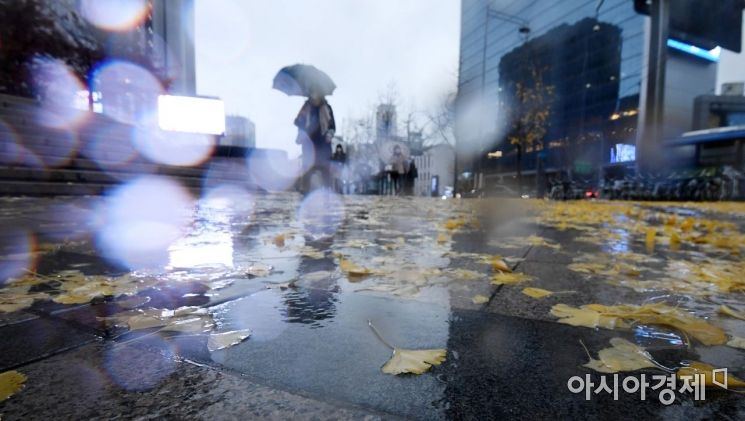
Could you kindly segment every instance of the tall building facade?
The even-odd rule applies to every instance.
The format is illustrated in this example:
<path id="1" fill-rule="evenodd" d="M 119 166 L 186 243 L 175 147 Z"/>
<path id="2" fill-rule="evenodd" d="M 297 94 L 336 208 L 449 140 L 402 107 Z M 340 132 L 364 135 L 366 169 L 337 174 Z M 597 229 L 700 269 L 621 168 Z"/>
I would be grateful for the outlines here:
<path id="1" fill-rule="evenodd" d="M 649 19 L 634 10 L 634 2 L 626 0 L 462 0 L 460 57 L 456 111 L 459 115 L 456 128 L 458 167 L 460 173 L 467 172 L 476 174 L 476 184 L 480 184 L 491 175 L 507 176 L 519 173 L 529 178 L 543 172 L 590 178 L 598 174 L 598 169 L 618 161 L 633 159 L 644 98 Z M 716 57 L 702 58 L 668 48 L 664 136 L 672 138 L 691 128 L 694 97 L 715 92 L 717 67 Z"/>

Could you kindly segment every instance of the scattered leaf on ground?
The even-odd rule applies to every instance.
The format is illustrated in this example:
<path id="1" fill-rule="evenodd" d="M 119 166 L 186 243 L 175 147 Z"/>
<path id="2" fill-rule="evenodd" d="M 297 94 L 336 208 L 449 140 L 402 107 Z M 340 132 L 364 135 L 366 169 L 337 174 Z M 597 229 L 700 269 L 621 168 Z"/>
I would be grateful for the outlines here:
<path id="1" fill-rule="evenodd" d="M 489 300 L 488 296 L 480 295 L 481 294 L 477 295 L 472 298 L 472 302 L 477 305 L 479 305 L 487 303 Z"/>
<path id="2" fill-rule="evenodd" d="M 622 338 L 612 338 L 610 342 L 612 346 L 599 351 L 597 360 L 591 358 L 589 362 L 583 366 L 602 373 L 612 373 L 632 371 L 656 366 L 652 361 L 651 355 L 644 349 Z"/>
<path id="3" fill-rule="evenodd" d="M 741 349 L 745 349 L 745 338 L 737 337 L 732 337 L 727 343 L 728 346 Z"/>
<path id="4" fill-rule="evenodd" d="M 350 277 L 360 277 L 369 275 L 373 272 L 368 269 L 358 265 L 343 257 L 339 257 L 339 265 L 340 269 L 344 272 Z"/>
<path id="5" fill-rule="evenodd" d="M 265 277 L 269 275 L 273 269 L 272 266 L 261 263 L 254 263 L 249 266 L 247 270 L 247 274 L 254 277 Z"/>
<path id="6" fill-rule="evenodd" d="M 397 348 L 388 343 L 380 334 L 374 326 L 368 319 L 368 325 L 380 341 L 393 351 L 392 357 L 382 366 L 382 372 L 395 375 L 408 373 L 415 374 L 421 374 L 429 370 L 432 366 L 441 364 L 446 358 L 446 349 L 434 349 L 412 350 Z"/>
<path id="7" fill-rule="evenodd" d="M 722 329 L 678 308 L 659 303 L 639 306 L 633 305 L 626 305 L 606 306 L 598 304 L 585 305 L 579 308 L 572 307 L 565 304 L 558 304 L 552 307 L 551 314 L 559 318 L 560 323 L 593 328 L 602 327 L 607 329 L 622 328 L 628 329 L 635 323 L 666 325 L 680 330 L 697 339 L 705 345 L 717 345 L 726 343 L 726 335 Z"/>
<path id="8" fill-rule="evenodd" d="M 26 375 L 14 370 L 0 373 L 0 402 L 4 401 L 23 389 L 25 383 L 27 379 Z"/>
<path id="9" fill-rule="evenodd" d="M 408 373 L 417 374 L 421 374 L 429 370 L 431 366 L 441 364 L 446 358 L 446 349 L 411 350 L 395 348 L 391 358 L 382 368 L 382 372 L 394 375 Z"/>
<path id="10" fill-rule="evenodd" d="M 553 292 L 545 289 L 531 287 L 527 287 L 522 290 L 522 293 L 536 299 L 545 298 L 543 297 L 549 296 L 553 294 Z"/>
<path id="11" fill-rule="evenodd" d="M 490 262 L 492 267 L 494 271 L 511 273 L 509 272 L 512 272 L 512 270 L 501 257 L 497 256 L 494 256 L 491 260 Z"/>
<path id="12" fill-rule="evenodd" d="M 717 375 L 716 379 L 714 377 L 715 373 L 712 371 L 716 368 L 708 364 L 696 361 L 691 361 L 688 366 L 679 368 L 676 374 L 679 380 L 684 376 L 693 376 L 697 374 L 703 374 L 705 377 L 705 385 L 708 387 L 716 386 L 721 387 L 713 383 L 715 379 L 718 383 L 724 383 L 724 375 L 717 372 L 716 375 Z M 727 373 L 727 388 L 737 388 L 737 389 L 745 387 L 745 382 L 738 378 Z"/>
<path id="13" fill-rule="evenodd" d="M 720 305 L 718 312 L 725 315 L 742 320 L 745 320 L 745 315 L 741 312 L 735 310 L 725 305 Z"/>
<path id="14" fill-rule="evenodd" d="M 512 273 L 508 273 L 500 272 L 493 275 L 491 279 L 491 283 L 496 285 L 505 284 L 516 284 L 531 280 L 533 278 L 528 275 L 521 273 L 514 272 Z"/>
<path id="15" fill-rule="evenodd" d="M 284 248 L 285 246 L 286 236 L 283 234 L 279 234 L 274 237 L 272 241 L 275 246 L 279 248 Z"/>
<path id="16" fill-rule="evenodd" d="M 251 329 L 242 329 L 233 331 L 210 334 L 207 345 L 210 352 L 212 352 L 229 347 L 237 344 L 249 337 L 251 333 Z"/>

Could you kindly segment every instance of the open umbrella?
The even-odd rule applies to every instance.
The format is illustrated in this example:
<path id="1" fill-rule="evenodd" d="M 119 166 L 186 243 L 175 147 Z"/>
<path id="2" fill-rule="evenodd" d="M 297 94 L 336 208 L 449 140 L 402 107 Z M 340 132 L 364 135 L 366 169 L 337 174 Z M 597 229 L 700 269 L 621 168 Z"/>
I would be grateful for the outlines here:
<path id="1" fill-rule="evenodd" d="M 328 75 L 322 71 L 311 65 L 299 64 L 295 64 L 281 69 L 274 78 L 273 83 L 273 88 L 292 96 L 304 96 L 308 97 L 314 94 L 325 96 L 332 94 L 336 87 L 334 83 Z"/>
<path id="2" fill-rule="evenodd" d="M 397 141 L 389 140 L 380 145 L 378 149 L 378 153 L 380 158 L 385 164 L 389 164 L 392 162 L 394 154 L 394 150 L 397 145 L 400 149 L 402 154 L 405 160 L 409 158 L 410 154 L 410 150 L 408 146 L 401 142 Z"/>

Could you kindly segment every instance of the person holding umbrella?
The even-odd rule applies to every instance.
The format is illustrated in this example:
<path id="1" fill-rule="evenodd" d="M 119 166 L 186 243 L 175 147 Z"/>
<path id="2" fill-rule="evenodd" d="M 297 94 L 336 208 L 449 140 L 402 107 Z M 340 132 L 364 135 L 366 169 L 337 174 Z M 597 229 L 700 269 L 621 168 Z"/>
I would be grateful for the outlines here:
<path id="1" fill-rule="evenodd" d="M 310 179 L 315 172 L 320 172 L 324 186 L 330 186 L 331 182 L 330 171 L 331 145 L 336 129 L 333 111 L 324 96 L 331 95 L 336 87 L 330 77 L 313 66 L 298 64 L 283 68 L 274 78 L 273 87 L 289 95 L 304 96 L 308 97 L 294 121 L 295 125 L 298 129 L 297 143 L 302 145 L 304 174 L 302 182 L 302 190 L 306 192 L 310 189 Z"/>

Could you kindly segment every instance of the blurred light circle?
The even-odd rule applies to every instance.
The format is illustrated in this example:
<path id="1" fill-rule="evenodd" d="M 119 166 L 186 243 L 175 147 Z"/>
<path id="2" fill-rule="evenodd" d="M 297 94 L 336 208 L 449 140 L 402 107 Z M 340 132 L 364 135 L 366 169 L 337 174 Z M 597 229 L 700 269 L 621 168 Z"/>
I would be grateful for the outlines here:
<path id="1" fill-rule="evenodd" d="M 105 171 L 120 169 L 130 163 L 137 155 L 137 150 L 132 143 L 132 127 L 118 124 L 107 124 L 92 128 L 85 136 L 85 145 L 81 148 L 86 157 L 96 162 L 99 167 Z M 118 171 L 111 171 L 111 175 L 115 177 L 120 174 Z"/>
<path id="2" fill-rule="evenodd" d="M 245 160 L 225 157 L 212 157 L 204 177 L 203 185 L 204 191 L 209 191 L 227 184 L 249 190 L 252 186 L 250 179 L 250 174 Z"/>
<path id="3" fill-rule="evenodd" d="M 104 360 L 104 367 L 111 380 L 120 387 L 129 391 L 144 391 L 154 388 L 175 371 L 177 354 L 169 341 L 157 335 L 153 335 L 138 340 L 136 346 L 118 345 L 114 344 L 105 351 Z"/>
<path id="4" fill-rule="evenodd" d="M 120 60 L 111 60 L 99 64 L 92 74 L 91 78 L 94 92 L 100 92 L 103 110 L 103 114 L 122 122 L 133 125 L 139 123 L 142 118 L 151 115 L 157 115 L 158 96 L 165 92 L 160 80 L 150 72 L 137 64 Z"/>
<path id="5" fill-rule="evenodd" d="M 20 141 L 20 138 L 13 128 L 0 120 L 0 165 L 23 165 L 31 167 L 44 167 L 43 163 L 34 153 L 23 146 Z"/>
<path id="6" fill-rule="evenodd" d="M 203 163 L 210 157 L 215 146 L 215 136 L 205 134 L 165 131 L 151 123 L 143 123 L 134 128 L 132 142 L 137 150 L 151 161 L 167 165 L 180 166 L 195 166 Z"/>
<path id="7" fill-rule="evenodd" d="M 34 262 L 34 249 L 35 241 L 32 235 L 22 230 L 10 228 L 5 230 L 0 238 L 0 287 L 10 278 L 19 277 L 25 275 L 28 270 L 33 270 Z"/>
<path id="8" fill-rule="evenodd" d="M 125 31 L 133 29 L 141 23 L 147 17 L 149 10 L 148 0 L 80 0 L 79 5 L 79 9 L 84 18 L 94 25 L 102 29 L 113 31 Z"/>
<path id="9" fill-rule="evenodd" d="M 37 130 L 33 133 L 29 133 L 26 137 L 22 139 L 25 150 L 32 152 L 34 156 L 38 158 L 44 166 L 51 167 L 57 167 L 67 165 L 75 156 L 79 147 L 79 138 L 76 131 L 63 128 L 48 128 L 41 130 Z"/>
<path id="10" fill-rule="evenodd" d="M 200 207 L 213 210 L 224 210 L 234 212 L 241 217 L 242 221 L 246 223 L 246 217 L 253 213 L 255 206 L 255 200 L 252 194 L 244 187 L 233 184 L 223 184 L 207 191 L 203 196 L 200 202 Z"/>
<path id="11" fill-rule="evenodd" d="M 304 227 L 307 232 L 313 236 L 318 237 L 330 236 L 334 235 L 343 222 L 345 217 L 345 209 L 343 201 L 341 197 L 328 189 L 322 188 L 314 191 L 307 195 L 302 201 L 298 210 L 298 219 Z"/>
<path id="12" fill-rule="evenodd" d="M 262 151 L 254 150 L 247 158 L 247 166 L 253 182 L 256 185 L 268 191 L 284 191 L 292 188 L 301 173 L 299 168 L 291 164 L 286 155 L 279 151 L 274 151 L 268 150 Z"/>
<path id="13" fill-rule="evenodd" d="M 37 56 L 31 62 L 31 68 L 34 91 L 41 101 L 41 111 L 37 114 L 36 119 L 42 126 L 56 128 L 70 128 L 77 127 L 85 118 L 88 114 L 87 103 L 80 104 L 81 92 L 87 99 L 87 90 L 85 86 L 66 64 L 60 60 Z"/>
<path id="14" fill-rule="evenodd" d="M 114 190 L 97 211 L 95 219 L 98 245 L 104 257 L 124 265 L 131 269 L 138 269 L 160 267 L 168 262 L 168 247 L 181 236 L 186 226 L 191 222 L 193 210 L 192 198 L 186 190 L 177 183 L 166 178 L 151 176 L 145 176 L 136 179 Z"/>

